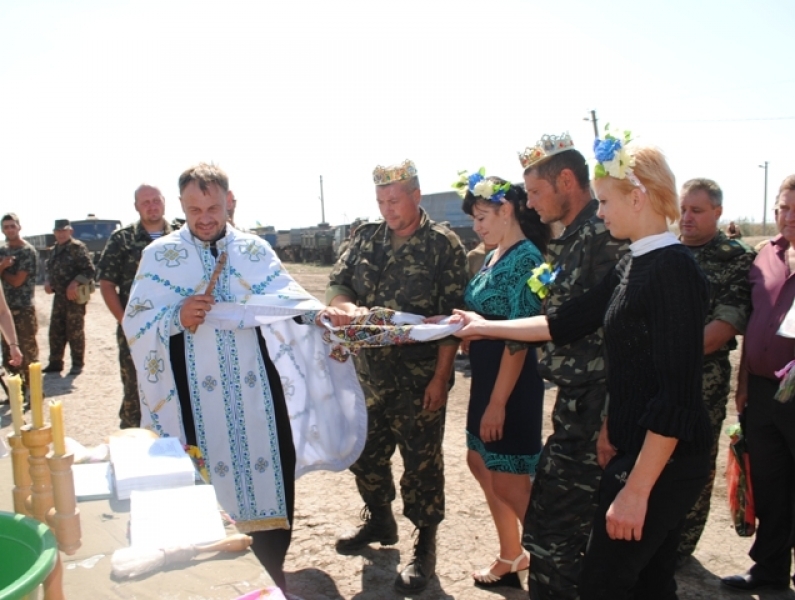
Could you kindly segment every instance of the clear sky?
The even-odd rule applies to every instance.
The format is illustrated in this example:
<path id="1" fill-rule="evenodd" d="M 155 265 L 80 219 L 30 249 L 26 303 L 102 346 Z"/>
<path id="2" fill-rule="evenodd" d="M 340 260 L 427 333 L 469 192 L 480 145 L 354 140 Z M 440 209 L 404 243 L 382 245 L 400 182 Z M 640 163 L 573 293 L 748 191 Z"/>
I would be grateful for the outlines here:
<path id="1" fill-rule="evenodd" d="M 724 217 L 762 220 L 764 172 L 758 165 L 769 160 L 768 224 L 772 222 L 772 204 L 780 181 L 795 170 L 795 0 L 671 0 L 655 2 L 405 0 L 260 2 L 184 0 L 0 0 L 0 156 L 5 174 L 1 210 L 19 213 L 25 235 L 50 231 L 55 218 L 83 219 L 87 213 L 133 222 L 133 190 L 142 181 L 160 186 L 166 197 L 168 218 L 180 215 L 177 176 L 192 163 L 212 160 L 226 169 L 238 199 L 238 225 L 272 224 L 280 229 L 315 224 L 321 220 L 319 177 L 324 179 L 326 220 L 334 224 L 377 215 L 371 173 L 375 165 L 415 160 L 424 193 L 447 191 L 458 170 L 486 167 L 488 173 L 519 181 L 522 172 L 515 154 L 545 133 L 569 131 L 584 154 L 591 158 L 592 125 L 584 120 L 594 108 L 600 122 L 631 129 L 637 139 L 665 150 L 679 183 L 696 176 L 714 177 L 725 189 Z"/>

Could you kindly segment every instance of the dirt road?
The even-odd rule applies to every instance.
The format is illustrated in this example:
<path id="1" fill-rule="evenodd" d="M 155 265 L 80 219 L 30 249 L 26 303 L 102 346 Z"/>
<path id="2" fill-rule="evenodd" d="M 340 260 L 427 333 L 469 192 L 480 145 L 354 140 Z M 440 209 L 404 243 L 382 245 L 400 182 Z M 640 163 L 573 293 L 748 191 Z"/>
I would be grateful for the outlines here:
<path id="1" fill-rule="evenodd" d="M 337 473 L 311 473 L 297 482 L 297 514 L 294 540 L 287 558 L 288 581 L 293 591 L 309 600 L 335 599 L 378 600 L 402 597 L 393 592 L 392 583 L 399 569 L 411 555 L 412 541 L 410 523 L 399 516 L 400 540 L 395 547 L 370 550 L 360 557 L 344 557 L 336 554 L 333 547 L 335 536 L 357 524 L 361 504 L 350 472 Z M 445 445 L 447 517 L 440 527 L 438 577 L 420 598 L 473 600 L 499 598 L 518 599 L 527 597 L 526 592 L 501 588 L 494 591 L 481 591 L 471 585 L 471 572 L 490 563 L 498 550 L 496 538 L 482 494 L 466 465 L 464 431 L 469 381 L 460 369 L 448 405 Z M 88 306 L 87 331 L 88 347 L 85 373 L 76 378 L 48 375 L 45 379 L 45 392 L 48 397 L 63 397 L 66 409 L 66 428 L 68 435 L 89 446 L 102 442 L 118 425 L 117 411 L 121 396 L 113 319 L 96 293 Z M 724 435 L 712 512 L 694 560 L 678 574 L 681 600 L 711 599 L 749 599 L 757 596 L 724 592 L 719 588 L 718 577 L 744 571 L 750 564 L 746 554 L 752 540 L 738 537 L 732 529 L 727 508 L 723 472 L 727 442 Z M 322 299 L 328 268 L 288 264 L 289 271 L 312 293 Z M 40 327 L 39 336 L 42 362 L 46 362 L 50 299 L 39 287 L 36 293 Z M 3 437 L 11 427 L 8 406 L 0 406 Z M 554 388 L 547 391 L 545 406 L 547 427 L 554 396 Z M 763 598 L 795 598 L 795 591 L 767 595 Z M 395 473 L 401 474 L 400 460 L 395 460 Z M 399 515 L 401 508 L 399 500 L 394 508 Z M 222 575 L 223 563 L 219 563 L 219 579 Z"/>

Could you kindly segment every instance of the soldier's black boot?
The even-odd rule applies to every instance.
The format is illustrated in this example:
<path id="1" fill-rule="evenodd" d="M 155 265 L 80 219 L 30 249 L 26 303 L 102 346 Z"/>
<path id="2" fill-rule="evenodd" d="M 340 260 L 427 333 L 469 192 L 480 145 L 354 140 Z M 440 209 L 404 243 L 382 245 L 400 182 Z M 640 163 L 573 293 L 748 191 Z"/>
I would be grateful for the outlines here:
<path id="1" fill-rule="evenodd" d="M 383 545 L 392 545 L 398 542 L 398 533 L 397 526 L 390 504 L 382 506 L 365 506 L 362 511 L 361 517 L 364 522 L 356 531 L 342 536 L 336 542 L 336 551 L 341 554 L 353 554 L 366 547 L 371 543 L 377 542 Z"/>
<path id="2" fill-rule="evenodd" d="M 395 587 L 398 592 L 405 594 L 414 594 L 423 591 L 427 586 L 431 578 L 435 575 L 436 559 L 436 536 L 438 525 L 425 526 L 418 529 L 418 534 L 414 548 L 414 555 L 411 561 L 395 580 Z"/>
<path id="3" fill-rule="evenodd" d="M 41 371 L 44 373 L 60 373 L 64 367 L 63 362 L 58 362 L 52 361 Z"/>

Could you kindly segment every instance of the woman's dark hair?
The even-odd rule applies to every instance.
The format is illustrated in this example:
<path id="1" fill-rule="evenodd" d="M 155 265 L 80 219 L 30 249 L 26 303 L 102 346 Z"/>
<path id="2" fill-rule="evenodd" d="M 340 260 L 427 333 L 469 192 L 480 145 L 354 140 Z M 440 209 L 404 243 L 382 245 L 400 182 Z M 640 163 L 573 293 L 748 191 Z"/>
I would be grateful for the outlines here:
<path id="1" fill-rule="evenodd" d="M 513 206 L 515 214 L 524 235 L 529 240 L 545 255 L 551 237 L 551 229 L 549 225 L 542 223 L 541 218 L 535 210 L 527 207 L 527 195 L 524 189 L 517 185 L 511 184 L 504 197 L 504 201 L 508 202 Z M 500 203 L 496 203 L 474 195 L 468 189 L 462 204 L 462 211 L 470 216 L 474 216 L 473 211 L 476 204 L 490 207 L 495 211 L 499 209 Z M 508 182 L 498 177 L 491 176 L 486 178 L 497 185 L 502 185 Z"/>

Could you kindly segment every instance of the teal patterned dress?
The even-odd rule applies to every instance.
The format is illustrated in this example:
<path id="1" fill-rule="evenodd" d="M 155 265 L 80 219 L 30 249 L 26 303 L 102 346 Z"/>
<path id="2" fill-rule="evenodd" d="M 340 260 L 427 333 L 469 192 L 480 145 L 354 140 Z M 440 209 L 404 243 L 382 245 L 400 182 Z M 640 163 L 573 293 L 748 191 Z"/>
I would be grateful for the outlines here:
<path id="1" fill-rule="evenodd" d="M 542 447 L 541 434 L 543 411 L 544 382 L 538 374 L 535 348 L 521 343 L 498 340 L 477 340 L 470 343 L 470 356 L 472 375 L 467 421 L 467 448 L 480 453 L 488 470 L 518 474 L 534 474 Z M 523 240 L 513 246 L 494 264 L 490 266 L 491 254 L 487 255 L 484 267 L 468 284 L 465 295 L 466 306 L 486 318 L 496 320 L 513 319 L 537 315 L 541 309 L 541 301 L 528 287 L 527 282 L 532 270 L 544 261 L 543 256 L 532 242 Z M 506 345 L 513 351 L 528 349 L 521 373 L 506 405 L 506 414 L 502 440 L 486 443 L 480 438 L 480 424 L 499 372 L 502 355 Z"/>

